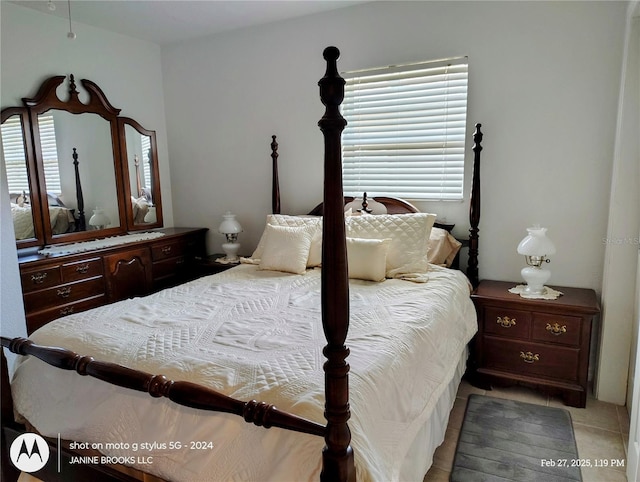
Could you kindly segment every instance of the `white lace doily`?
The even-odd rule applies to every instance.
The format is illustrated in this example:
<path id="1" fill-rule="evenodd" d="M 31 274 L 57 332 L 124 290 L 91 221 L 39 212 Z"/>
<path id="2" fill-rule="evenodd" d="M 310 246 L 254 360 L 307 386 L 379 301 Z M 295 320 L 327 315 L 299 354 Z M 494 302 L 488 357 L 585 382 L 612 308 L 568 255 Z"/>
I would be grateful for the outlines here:
<path id="1" fill-rule="evenodd" d="M 530 294 L 525 292 L 526 285 L 518 285 L 508 290 L 509 292 L 520 295 L 521 297 L 529 299 L 543 299 L 552 300 L 556 299 L 564 293 L 553 289 L 545 285 L 542 293 L 538 294 Z"/>
<path id="2" fill-rule="evenodd" d="M 140 241 L 154 239 L 164 236 L 166 233 L 158 232 L 147 232 L 143 233 L 139 233 L 123 235 L 83 242 L 81 242 L 65 245 L 59 245 L 46 247 L 38 251 L 38 253 L 47 256 L 74 254 L 124 244 Z"/>

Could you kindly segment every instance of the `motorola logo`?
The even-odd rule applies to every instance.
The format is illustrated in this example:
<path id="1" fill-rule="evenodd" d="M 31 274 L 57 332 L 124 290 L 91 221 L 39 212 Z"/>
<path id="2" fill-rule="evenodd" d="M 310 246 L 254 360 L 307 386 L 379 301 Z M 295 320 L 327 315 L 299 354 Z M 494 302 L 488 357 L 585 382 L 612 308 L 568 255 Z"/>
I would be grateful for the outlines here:
<path id="1" fill-rule="evenodd" d="M 48 445 L 44 438 L 37 434 L 33 433 L 24 433 L 16 438 L 11 445 L 10 450 L 10 456 L 11 460 L 16 467 L 23 472 L 32 473 L 42 469 L 46 464 L 49 458 L 50 453 Z"/>

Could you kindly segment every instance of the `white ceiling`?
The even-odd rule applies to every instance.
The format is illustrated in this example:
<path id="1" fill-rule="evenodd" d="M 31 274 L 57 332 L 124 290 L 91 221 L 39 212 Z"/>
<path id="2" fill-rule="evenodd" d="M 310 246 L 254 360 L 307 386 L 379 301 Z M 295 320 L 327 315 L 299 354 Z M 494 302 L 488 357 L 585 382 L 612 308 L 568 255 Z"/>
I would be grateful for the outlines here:
<path id="1" fill-rule="evenodd" d="M 244 27 L 273 22 L 363 3 L 368 0 L 70 0 L 72 22 L 79 22 L 163 45 Z M 13 3 L 67 19 L 69 15 L 69 3 L 65 0 L 12 0 Z M 56 6 L 54 11 L 49 10 L 49 2 Z"/>

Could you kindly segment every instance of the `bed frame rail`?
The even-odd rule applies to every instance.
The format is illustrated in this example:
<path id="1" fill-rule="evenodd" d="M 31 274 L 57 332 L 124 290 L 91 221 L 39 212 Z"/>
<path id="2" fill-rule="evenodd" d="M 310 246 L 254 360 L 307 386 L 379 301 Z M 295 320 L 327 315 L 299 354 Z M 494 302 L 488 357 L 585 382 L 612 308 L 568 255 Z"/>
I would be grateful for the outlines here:
<path id="1" fill-rule="evenodd" d="M 180 405 L 203 410 L 229 413 L 242 416 L 246 422 L 267 428 L 276 427 L 319 436 L 325 436 L 325 426 L 280 410 L 273 405 L 253 400 L 246 402 L 232 398 L 191 382 L 170 380 L 163 375 L 154 375 L 113 363 L 98 361 L 90 356 L 82 356 L 70 350 L 56 347 L 41 346 L 28 339 L 0 337 L 2 346 L 19 355 L 32 355 L 48 364 L 61 369 L 75 371 L 80 375 L 92 377 L 114 385 L 150 394 L 153 397 L 165 397 Z"/>

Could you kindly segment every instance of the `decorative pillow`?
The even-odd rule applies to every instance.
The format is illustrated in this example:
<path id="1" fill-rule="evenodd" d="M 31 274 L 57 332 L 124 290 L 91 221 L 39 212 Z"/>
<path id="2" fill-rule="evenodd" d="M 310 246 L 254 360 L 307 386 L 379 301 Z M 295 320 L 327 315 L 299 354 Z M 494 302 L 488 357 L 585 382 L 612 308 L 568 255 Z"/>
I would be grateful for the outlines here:
<path id="1" fill-rule="evenodd" d="M 306 217 L 275 214 L 267 215 L 267 225 L 296 227 L 305 226 L 313 226 L 315 229 L 313 236 L 309 254 L 307 261 L 307 267 L 312 267 L 319 266 L 321 262 L 322 234 L 322 217 Z M 264 248 L 266 229 L 266 225 L 262 236 L 251 258 L 257 259 L 261 259 Z"/>
<path id="2" fill-rule="evenodd" d="M 308 257 L 312 239 L 317 229 L 315 225 L 301 226 L 277 226 L 269 224 L 265 227 L 263 250 L 261 254 L 259 269 L 281 271 L 299 274 L 303 274 L 306 270 Z"/>
<path id="3" fill-rule="evenodd" d="M 436 214 L 422 213 L 388 215 L 388 214 L 350 217 L 346 219 L 347 227 L 347 236 L 352 237 L 370 239 L 391 239 L 386 262 L 386 277 L 393 278 L 408 273 L 425 273 L 428 269 L 428 262 L 427 255 L 428 241 L 432 227 L 436 218 Z"/>
<path id="4" fill-rule="evenodd" d="M 387 254 L 391 243 L 391 239 L 367 239 L 346 237 L 349 278 L 367 280 L 379 282 L 385 280 Z"/>
<path id="5" fill-rule="evenodd" d="M 431 231 L 428 243 L 428 249 L 427 253 L 429 263 L 443 266 L 450 267 L 454 259 L 463 244 L 456 239 L 446 230 L 441 228 L 433 227 Z"/>

